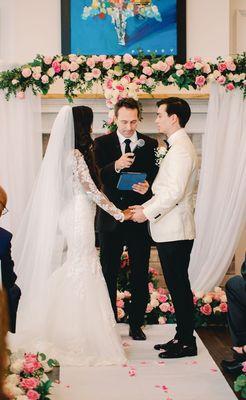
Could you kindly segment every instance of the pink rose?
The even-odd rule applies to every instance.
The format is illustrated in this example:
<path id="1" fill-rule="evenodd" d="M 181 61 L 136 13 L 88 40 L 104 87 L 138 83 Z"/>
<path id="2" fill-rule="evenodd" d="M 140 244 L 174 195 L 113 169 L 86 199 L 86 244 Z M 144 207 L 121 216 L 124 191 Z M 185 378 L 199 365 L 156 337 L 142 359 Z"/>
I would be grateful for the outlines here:
<path id="1" fill-rule="evenodd" d="M 149 77 L 146 81 L 146 85 L 149 87 L 151 87 L 155 85 L 155 83 L 154 79 L 150 78 Z"/>
<path id="2" fill-rule="evenodd" d="M 141 84 L 145 84 L 147 79 L 146 75 L 144 75 L 142 74 L 139 79 L 139 80 Z"/>
<path id="3" fill-rule="evenodd" d="M 162 294 L 158 296 L 158 300 L 162 303 L 165 303 L 168 299 L 168 297 L 164 294 Z"/>
<path id="4" fill-rule="evenodd" d="M 227 68 L 227 64 L 225 63 L 219 63 L 218 66 L 218 70 L 221 72 L 225 71 Z"/>
<path id="5" fill-rule="evenodd" d="M 204 73 L 209 74 L 211 72 L 211 68 L 209 64 L 208 63 L 204 65 L 203 68 L 202 67 Z"/>
<path id="6" fill-rule="evenodd" d="M 193 299 L 193 304 L 196 305 L 198 301 L 198 296 L 197 298 L 194 294 Z"/>
<path id="7" fill-rule="evenodd" d="M 70 67 L 70 71 L 73 71 L 71 72 L 78 70 L 79 66 L 80 65 L 75 62 L 71 62 Z"/>
<path id="8" fill-rule="evenodd" d="M 41 74 L 39 73 L 33 73 L 32 76 L 35 80 L 39 80 L 41 78 Z"/>
<path id="9" fill-rule="evenodd" d="M 176 71 L 176 75 L 180 77 L 181 76 L 185 73 L 184 72 L 182 69 L 180 69 Z"/>
<path id="10" fill-rule="evenodd" d="M 144 67 L 143 69 L 143 73 L 148 76 L 151 76 L 153 73 L 153 69 L 150 67 Z"/>
<path id="11" fill-rule="evenodd" d="M 107 56 L 105 55 L 99 55 L 98 58 L 98 62 L 103 62 L 107 60 Z"/>
<path id="12" fill-rule="evenodd" d="M 43 75 L 41 78 L 42 83 L 45 84 L 49 82 L 49 79 L 47 75 Z"/>
<path id="13" fill-rule="evenodd" d="M 162 316 L 158 318 L 159 325 L 160 324 L 165 324 L 167 320 L 165 317 Z"/>
<path id="14" fill-rule="evenodd" d="M 205 304 L 204 306 L 200 307 L 200 309 L 201 313 L 207 316 L 208 316 L 212 313 L 212 309 L 210 305 L 211 304 Z"/>
<path id="15" fill-rule="evenodd" d="M 40 398 L 40 394 L 37 392 L 33 390 L 28 390 L 27 395 L 28 399 L 31 400 L 38 400 Z"/>
<path id="16" fill-rule="evenodd" d="M 122 79 L 125 79 L 129 84 L 131 81 L 131 79 L 129 75 L 124 75 Z"/>
<path id="17" fill-rule="evenodd" d="M 98 79 L 100 77 L 101 73 L 100 69 L 96 68 L 93 68 L 92 71 L 93 78 Z"/>
<path id="18" fill-rule="evenodd" d="M 121 62 L 121 56 L 117 55 L 114 57 L 114 63 L 116 64 L 120 62 Z"/>
<path id="19" fill-rule="evenodd" d="M 112 58 L 110 58 L 106 59 L 103 63 L 103 67 L 106 69 L 110 69 L 112 66 L 114 62 Z"/>
<path id="20" fill-rule="evenodd" d="M 85 73 L 84 76 L 85 81 L 89 81 L 93 79 L 93 77 L 92 73 Z"/>
<path id="21" fill-rule="evenodd" d="M 228 311 L 228 307 L 227 303 L 221 303 L 220 306 L 219 306 L 222 313 L 226 313 Z"/>
<path id="22" fill-rule="evenodd" d="M 32 73 L 30 68 L 25 68 L 22 70 L 22 74 L 24 78 L 26 78 L 30 77 Z"/>
<path id="23" fill-rule="evenodd" d="M 194 62 L 202 63 L 200 62 L 202 62 L 202 58 L 199 56 L 195 56 L 194 58 Z"/>
<path id="24" fill-rule="evenodd" d="M 124 86 L 122 84 L 118 84 L 117 86 L 116 84 L 116 89 L 121 92 L 125 91 L 124 90 Z"/>
<path id="25" fill-rule="evenodd" d="M 235 89 L 235 87 L 233 83 L 228 83 L 226 86 L 227 89 L 231 91 L 231 90 Z"/>
<path id="26" fill-rule="evenodd" d="M 24 358 L 25 356 L 25 360 L 29 362 L 36 361 L 38 360 L 37 355 L 38 354 L 29 353 L 25 353 Z"/>
<path id="27" fill-rule="evenodd" d="M 131 63 L 133 58 L 132 55 L 131 55 L 127 53 L 125 55 L 124 53 L 123 59 L 124 63 L 128 64 Z"/>
<path id="28" fill-rule="evenodd" d="M 170 304 L 168 303 L 162 303 L 159 307 L 162 312 L 166 313 L 166 312 L 170 311 Z"/>
<path id="29" fill-rule="evenodd" d="M 61 70 L 65 71 L 69 70 L 70 66 L 70 63 L 66 61 L 63 61 L 61 64 Z"/>
<path id="30" fill-rule="evenodd" d="M 226 77 L 222 75 L 221 75 L 217 78 L 217 82 L 222 85 L 225 83 L 226 79 Z"/>
<path id="31" fill-rule="evenodd" d="M 227 69 L 231 71 L 235 71 L 236 70 L 236 66 L 234 62 L 232 61 L 226 63 Z"/>
<path id="32" fill-rule="evenodd" d="M 52 63 L 53 57 L 49 56 L 45 56 L 43 60 L 46 65 L 50 65 Z"/>
<path id="33" fill-rule="evenodd" d="M 148 285 L 149 293 L 153 293 L 154 289 L 153 283 L 151 282 L 149 282 Z"/>
<path id="34" fill-rule="evenodd" d="M 135 58 L 133 58 L 131 62 L 132 66 L 134 67 L 138 65 L 139 61 Z"/>
<path id="35" fill-rule="evenodd" d="M 173 305 L 171 305 L 170 308 L 170 310 L 168 310 L 172 313 L 170 314 L 174 314 L 175 313 L 175 309 Z"/>
<path id="36" fill-rule="evenodd" d="M 27 373 L 31 374 L 42 367 L 42 365 L 39 361 L 35 360 L 37 361 L 25 361 L 24 366 L 23 364 L 23 369 L 25 373 Z"/>
<path id="37" fill-rule="evenodd" d="M 201 75 L 199 76 L 197 76 L 195 80 L 196 85 L 200 87 L 204 86 L 204 85 L 206 81 L 205 77 Z"/>
<path id="38" fill-rule="evenodd" d="M 190 61 L 189 61 L 184 64 L 184 68 L 188 70 L 194 69 L 195 65 L 194 62 Z"/>
<path id="39" fill-rule="evenodd" d="M 246 361 L 242 363 L 243 367 L 242 372 L 246 373 Z"/>
<path id="40" fill-rule="evenodd" d="M 86 62 L 86 63 L 91 69 L 95 67 L 95 61 L 93 57 L 89 57 Z"/>
<path id="41" fill-rule="evenodd" d="M 17 98 L 20 99 L 24 99 L 25 98 L 25 94 L 24 91 L 19 91 L 16 95 Z"/>
<path id="42" fill-rule="evenodd" d="M 113 79 L 107 79 L 106 82 L 106 86 L 108 89 L 112 89 L 113 81 Z"/>
<path id="43" fill-rule="evenodd" d="M 149 302 L 148 306 L 147 304 L 146 313 L 150 313 L 153 309 L 153 307 Z"/>
<path id="44" fill-rule="evenodd" d="M 170 67 L 174 65 L 174 60 L 173 56 L 168 56 L 165 60 L 165 61 Z"/>
<path id="45" fill-rule="evenodd" d="M 148 67 L 149 65 L 149 61 L 148 60 L 144 60 L 141 64 L 142 67 Z"/>
<path id="46" fill-rule="evenodd" d="M 54 68 L 55 73 L 59 73 L 61 70 L 61 66 L 60 62 L 56 61 L 53 61 L 52 64 L 53 70 Z"/>
<path id="47" fill-rule="evenodd" d="M 124 291 L 125 298 L 130 298 L 131 297 L 131 293 L 128 291 Z"/>
<path id="48" fill-rule="evenodd" d="M 23 378 L 20 383 L 20 386 L 24 389 L 28 390 L 29 389 L 34 389 L 38 386 L 40 382 L 39 379 L 33 378 Z"/>
<path id="49" fill-rule="evenodd" d="M 68 57 L 70 62 L 76 62 L 78 57 L 77 56 L 76 54 L 70 54 Z"/>
<path id="50" fill-rule="evenodd" d="M 119 300 L 116 302 L 116 306 L 120 308 L 124 308 L 124 301 L 123 300 Z"/>
<path id="51" fill-rule="evenodd" d="M 70 75 L 70 80 L 74 82 L 78 80 L 79 78 L 79 74 L 76 72 L 72 72 Z"/>

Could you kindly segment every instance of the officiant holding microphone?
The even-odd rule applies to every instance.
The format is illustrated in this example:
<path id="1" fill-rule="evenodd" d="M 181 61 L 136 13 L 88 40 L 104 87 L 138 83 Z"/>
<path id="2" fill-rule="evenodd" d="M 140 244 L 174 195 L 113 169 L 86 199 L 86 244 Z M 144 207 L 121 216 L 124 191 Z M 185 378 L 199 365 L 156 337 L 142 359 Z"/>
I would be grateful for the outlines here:
<path id="1" fill-rule="evenodd" d="M 123 210 L 134 204 L 142 204 L 153 196 L 150 188 L 157 173 L 157 167 L 155 163 L 155 155 L 154 151 L 159 142 L 136 131 L 140 116 L 139 103 L 130 97 L 119 101 L 115 106 L 115 122 L 117 126 L 117 130 L 111 134 L 102 136 L 95 140 L 95 152 L 96 162 L 99 169 L 102 183 L 102 190 L 111 201 L 119 208 Z M 131 303 L 129 313 L 129 320 L 130 326 L 129 335 L 135 340 L 146 340 L 145 335 L 141 328 L 144 321 L 144 316 L 148 300 L 148 272 L 150 252 L 150 240 L 147 223 L 139 224 L 129 221 L 118 223 L 107 213 L 100 209 L 97 218 L 97 230 L 99 234 L 101 264 L 115 315 L 117 320 L 116 296 L 117 292 L 117 280 L 123 248 L 126 244 L 128 250 L 131 268 L 130 286 L 131 290 Z M 121 190 L 128 188 L 118 184 L 123 172 L 146 174 L 146 179 L 142 182 L 138 182 L 126 190 Z M 131 173 L 128 177 L 134 177 Z"/>

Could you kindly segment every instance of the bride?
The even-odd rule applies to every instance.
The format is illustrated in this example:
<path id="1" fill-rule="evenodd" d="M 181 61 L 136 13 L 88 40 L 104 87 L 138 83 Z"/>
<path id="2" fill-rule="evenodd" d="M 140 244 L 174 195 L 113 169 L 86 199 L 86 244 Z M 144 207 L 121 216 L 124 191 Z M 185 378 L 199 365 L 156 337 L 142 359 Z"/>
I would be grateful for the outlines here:
<path id="1" fill-rule="evenodd" d="M 22 293 L 17 320 L 17 333 L 9 338 L 11 348 L 43 352 L 58 359 L 62 365 L 94 365 L 119 364 L 125 361 L 125 356 L 117 331 L 116 324 L 95 246 L 94 223 L 96 204 L 120 221 L 130 218 L 129 211 L 123 212 L 115 207 L 98 188 L 99 184 L 97 172 L 93 157 L 93 142 L 90 135 L 93 117 L 92 111 L 89 107 L 81 106 L 74 107 L 64 106 L 60 111 L 54 123 L 46 153 L 35 186 L 13 245 L 18 280 Z"/>

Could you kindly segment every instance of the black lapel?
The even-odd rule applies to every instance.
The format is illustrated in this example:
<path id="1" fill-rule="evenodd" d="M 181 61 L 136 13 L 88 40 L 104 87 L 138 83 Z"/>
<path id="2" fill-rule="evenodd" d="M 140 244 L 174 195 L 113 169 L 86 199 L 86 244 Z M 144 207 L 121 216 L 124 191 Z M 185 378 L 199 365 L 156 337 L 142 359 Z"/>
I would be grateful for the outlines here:
<path id="1" fill-rule="evenodd" d="M 117 133 L 118 132 L 114 132 L 110 134 L 111 136 L 112 152 L 117 158 L 120 158 L 122 154 L 120 143 Z"/>

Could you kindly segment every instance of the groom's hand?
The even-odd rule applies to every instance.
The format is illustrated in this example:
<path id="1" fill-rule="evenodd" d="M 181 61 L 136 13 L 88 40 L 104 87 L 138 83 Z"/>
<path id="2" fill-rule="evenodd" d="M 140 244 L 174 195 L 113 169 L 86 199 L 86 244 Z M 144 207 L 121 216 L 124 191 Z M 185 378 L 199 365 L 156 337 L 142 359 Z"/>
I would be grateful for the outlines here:
<path id="1" fill-rule="evenodd" d="M 146 221 L 147 219 L 143 212 L 143 206 L 137 205 L 133 206 L 131 206 L 129 207 L 133 213 L 132 216 L 132 220 L 135 222 L 142 223 Z"/>
<path id="2" fill-rule="evenodd" d="M 128 168 L 131 166 L 134 161 L 135 158 L 135 154 L 133 153 L 124 153 L 119 159 L 115 161 L 115 169 L 116 171 L 120 171 L 121 169 Z"/>
<path id="3" fill-rule="evenodd" d="M 149 184 L 146 180 L 145 181 L 141 183 L 135 184 L 132 186 L 133 191 L 134 191 L 140 194 L 144 195 L 148 190 L 150 185 Z"/>

